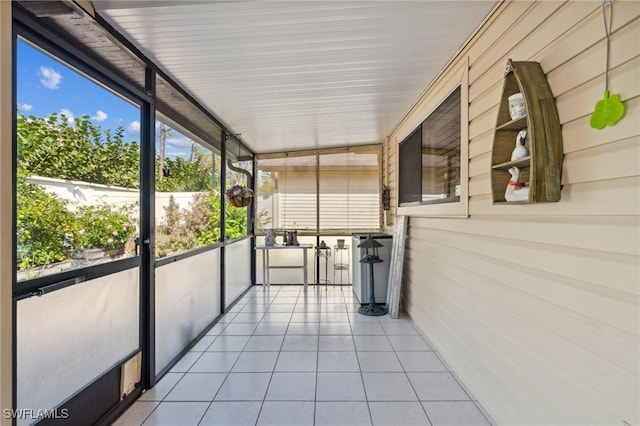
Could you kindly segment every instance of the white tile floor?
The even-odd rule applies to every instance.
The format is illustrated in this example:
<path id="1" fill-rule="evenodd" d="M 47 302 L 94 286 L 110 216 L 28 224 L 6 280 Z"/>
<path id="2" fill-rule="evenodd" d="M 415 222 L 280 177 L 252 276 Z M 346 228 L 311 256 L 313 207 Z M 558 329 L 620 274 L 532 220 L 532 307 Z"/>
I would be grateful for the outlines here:
<path id="1" fill-rule="evenodd" d="M 272 286 L 267 289 L 254 286 L 154 388 L 146 392 L 115 424 L 119 426 L 238 425 L 346 425 L 490 425 L 491 421 L 477 401 L 470 395 L 406 317 L 394 320 L 388 316 L 368 317 L 357 313 L 358 305 L 349 287 L 310 287 L 305 294 L 301 286 Z"/>

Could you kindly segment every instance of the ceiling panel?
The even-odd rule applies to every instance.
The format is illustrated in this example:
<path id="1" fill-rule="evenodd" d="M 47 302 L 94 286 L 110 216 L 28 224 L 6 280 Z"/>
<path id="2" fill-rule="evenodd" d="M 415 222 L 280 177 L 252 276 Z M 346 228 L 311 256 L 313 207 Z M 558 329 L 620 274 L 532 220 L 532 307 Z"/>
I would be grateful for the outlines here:
<path id="1" fill-rule="evenodd" d="M 267 1 L 257 2 L 235 1 L 122 1 L 94 0 L 95 9 L 116 28 L 130 39 L 159 66 L 235 132 L 257 153 L 377 143 L 381 142 L 388 133 L 491 10 L 496 1 L 364 1 L 348 2 L 326 1 Z"/>

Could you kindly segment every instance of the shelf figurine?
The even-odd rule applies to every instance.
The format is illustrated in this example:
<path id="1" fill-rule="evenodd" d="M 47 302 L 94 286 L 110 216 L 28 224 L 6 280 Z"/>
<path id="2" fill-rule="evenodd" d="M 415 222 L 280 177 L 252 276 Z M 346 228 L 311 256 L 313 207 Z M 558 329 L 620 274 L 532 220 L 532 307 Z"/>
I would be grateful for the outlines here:
<path id="1" fill-rule="evenodd" d="M 511 175 L 511 179 L 508 183 L 505 193 L 505 200 L 509 202 L 520 201 L 529 201 L 529 187 L 524 183 L 518 182 L 520 170 L 516 167 L 513 167 L 508 170 Z"/>
<path id="2" fill-rule="evenodd" d="M 516 137 L 515 147 L 511 155 L 511 161 L 518 160 L 526 157 L 530 154 L 525 146 L 527 134 L 527 130 L 522 129 Z"/>

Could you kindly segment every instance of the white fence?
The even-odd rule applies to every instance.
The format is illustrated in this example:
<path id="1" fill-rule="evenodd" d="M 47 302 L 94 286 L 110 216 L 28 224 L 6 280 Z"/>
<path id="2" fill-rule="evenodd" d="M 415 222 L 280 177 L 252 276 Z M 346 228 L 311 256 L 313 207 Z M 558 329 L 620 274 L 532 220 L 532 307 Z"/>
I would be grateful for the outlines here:
<path id="1" fill-rule="evenodd" d="M 58 198 L 69 201 L 68 209 L 73 210 L 81 206 L 99 205 L 105 203 L 112 206 L 134 205 L 139 206 L 140 194 L 139 190 L 107 185 L 45 177 L 33 176 L 27 179 L 28 183 L 36 184 L 44 188 L 47 192 L 55 194 Z M 155 197 L 156 220 L 158 223 L 164 219 L 165 213 L 164 207 L 168 206 L 170 197 L 173 196 L 180 208 L 190 210 L 195 192 L 156 192 Z"/>

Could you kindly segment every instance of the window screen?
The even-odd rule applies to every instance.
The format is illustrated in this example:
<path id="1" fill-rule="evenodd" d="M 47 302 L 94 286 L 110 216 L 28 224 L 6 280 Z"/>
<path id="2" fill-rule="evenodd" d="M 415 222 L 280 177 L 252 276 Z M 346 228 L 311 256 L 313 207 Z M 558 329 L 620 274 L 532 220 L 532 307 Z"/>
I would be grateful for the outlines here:
<path id="1" fill-rule="evenodd" d="M 380 228 L 380 192 L 379 147 L 352 150 L 345 152 L 319 155 L 319 192 L 320 214 L 320 230 L 324 232 L 333 230 L 337 231 Z"/>
<path id="2" fill-rule="evenodd" d="M 277 158 L 259 159 L 257 163 L 257 202 L 256 221 L 257 229 L 261 231 L 269 228 L 280 229 L 296 229 L 300 231 L 316 231 L 317 225 L 317 218 L 316 209 L 317 203 L 316 154 L 306 156 L 289 156 Z"/>
<path id="3" fill-rule="evenodd" d="M 460 128 L 461 124 L 461 90 L 459 86 L 450 94 L 448 98 L 433 111 L 422 124 L 422 191 L 421 202 L 431 202 L 457 201 L 459 196 L 460 174 L 461 138 Z"/>

